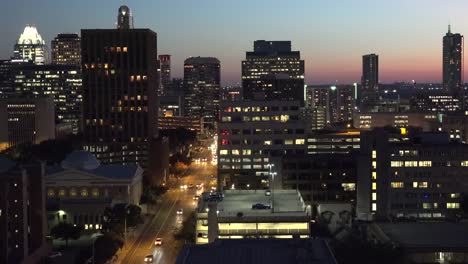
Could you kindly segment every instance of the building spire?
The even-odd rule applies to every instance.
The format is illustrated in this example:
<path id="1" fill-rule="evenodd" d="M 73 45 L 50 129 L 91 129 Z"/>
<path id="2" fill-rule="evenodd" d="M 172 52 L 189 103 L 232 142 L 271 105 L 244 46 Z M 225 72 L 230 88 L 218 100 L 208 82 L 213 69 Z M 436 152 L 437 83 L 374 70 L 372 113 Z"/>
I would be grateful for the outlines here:
<path id="1" fill-rule="evenodd" d="M 448 32 L 450 35 L 451 31 L 451 24 L 448 24 Z"/>

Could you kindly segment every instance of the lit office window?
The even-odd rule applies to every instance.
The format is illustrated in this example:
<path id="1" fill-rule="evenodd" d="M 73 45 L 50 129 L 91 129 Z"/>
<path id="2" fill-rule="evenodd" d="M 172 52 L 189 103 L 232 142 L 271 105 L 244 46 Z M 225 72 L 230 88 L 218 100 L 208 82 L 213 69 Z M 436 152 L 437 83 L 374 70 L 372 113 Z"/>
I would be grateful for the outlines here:
<path id="1" fill-rule="evenodd" d="M 55 196 L 55 192 L 54 189 L 50 188 L 49 188 L 47 192 L 47 196 L 50 197 L 51 197 Z"/>
<path id="2" fill-rule="evenodd" d="M 377 153 L 374 149 L 372 152 L 372 159 L 376 159 L 377 157 Z"/>
<path id="3" fill-rule="evenodd" d="M 296 139 L 295 142 L 296 145 L 304 145 L 305 143 L 305 139 Z"/>
<path id="4" fill-rule="evenodd" d="M 404 188 L 404 183 L 402 182 L 391 182 L 391 188 Z"/>
<path id="5" fill-rule="evenodd" d="M 377 172 L 373 171 L 372 174 L 372 179 L 375 180 L 377 179 Z"/>
<path id="6" fill-rule="evenodd" d="M 391 167 L 403 167 L 404 164 L 403 161 L 391 161 Z"/>
<path id="7" fill-rule="evenodd" d="M 376 201 L 377 199 L 377 193 L 373 192 L 372 195 L 372 201 Z"/>
<path id="8" fill-rule="evenodd" d="M 460 204 L 458 203 L 447 203 L 446 205 L 447 209 L 458 209 L 460 208 Z"/>
<path id="9" fill-rule="evenodd" d="M 372 190 L 376 190 L 377 188 L 377 183 L 373 182 L 372 185 Z"/>
<path id="10" fill-rule="evenodd" d="M 377 162 L 376 161 L 372 161 L 372 168 L 375 169 L 377 168 Z"/>
<path id="11" fill-rule="evenodd" d="M 372 203 L 372 211 L 377 211 L 377 204 L 376 203 Z"/>

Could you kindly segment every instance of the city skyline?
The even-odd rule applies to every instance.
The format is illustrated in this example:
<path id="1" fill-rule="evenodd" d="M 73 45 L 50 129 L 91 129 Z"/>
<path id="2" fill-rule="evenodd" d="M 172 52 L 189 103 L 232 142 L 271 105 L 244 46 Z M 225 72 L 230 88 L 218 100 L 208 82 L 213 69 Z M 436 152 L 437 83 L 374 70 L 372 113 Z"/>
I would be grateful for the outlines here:
<path id="1" fill-rule="evenodd" d="M 213 2 L 204 0 L 193 3 L 184 3 L 180 0 L 162 3 L 129 1 L 125 3 L 118 1 L 95 3 L 90 1 L 59 3 L 49 0 L 39 3 L 29 0 L 7 2 L 4 7 L 10 11 L 0 18 L 3 23 L 11 25 L 0 30 L 3 40 L 0 44 L 0 58 L 6 59 L 13 55 L 13 46 L 26 24 L 35 24 L 49 47 L 52 39 L 59 33 L 78 32 L 82 29 L 115 28 L 116 18 L 115 8 L 126 3 L 132 10 L 136 28 L 149 28 L 157 32 L 159 37 L 158 54 L 173 54 L 173 77 L 183 77 L 183 61 L 190 56 L 210 56 L 219 58 L 223 66 L 221 76 L 223 85 L 234 85 L 241 82 L 241 62 L 246 51 L 251 50 L 254 40 L 292 40 L 294 50 L 301 51 L 305 64 L 305 78 L 307 84 L 360 82 L 362 55 L 372 53 L 380 54 L 380 82 L 385 83 L 399 81 L 442 82 L 442 38 L 447 31 L 447 25 L 452 23 L 452 32 L 464 35 L 468 30 L 468 26 L 463 23 L 464 11 L 468 4 L 455 0 L 443 6 L 437 0 L 425 1 L 415 0 L 410 3 L 400 0 L 389 3 L 377 3 L 367 0 L 361 0 L 337 4 L 337 1 L 315 3 L 299 0 L 290 1 L 287 6 L 282 6 L 279 1 L 258 0 L 251 3 L 245 0 L 232 3 L 228 1 Z M 53 15 L 56 19 L 48 19 Z"/>

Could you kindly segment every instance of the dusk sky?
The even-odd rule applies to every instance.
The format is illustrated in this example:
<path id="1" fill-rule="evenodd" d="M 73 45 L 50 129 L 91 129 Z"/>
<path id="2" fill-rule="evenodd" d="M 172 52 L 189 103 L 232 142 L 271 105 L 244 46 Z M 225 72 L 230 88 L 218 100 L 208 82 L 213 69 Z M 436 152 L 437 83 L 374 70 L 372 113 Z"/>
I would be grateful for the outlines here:
<path id="1" fill-rule="evenodd" d="M 83 28 L 114 28 L 119 5 L 126 4 L 131 8 L 134 16 L 135 27 L 152 29 L 158 33 L 158 54 L 173 54 L 173 77 L 182 77 L 183 60 L 190 56 L 211 56 L 219 58 L 221 62 L 223 84 L 230 85 L 240 81 L 241 62 L 245 57 L 245 51 L 253 50 L 253 41 L 258 39 L 273 40 L 292 40 L 293 50 L 299 50 L 306 64 L 306 82 L 310 84 L 359 82 L 361 74 L 361 55 L 368 53 L 377 53 L 380 57 L 380 81 L 384 83 L 397 81 L 440 82 L 442 75 L 442 37 L 447 31 L 447 23 L 451 23 L 453 32 L 468 34 L 468 25 L 467 21 L 468 1 L 464 0 L 277 0 L 138 0 L 131 1 L 91 0 L 7 0 L 2 3 L 0 52 L 0 59 L 7 59 L 12 55 L 14 43 L 26 24 L 35 24 L 48 45 L 57 33 L 68 32 L 78 32 Z"/>

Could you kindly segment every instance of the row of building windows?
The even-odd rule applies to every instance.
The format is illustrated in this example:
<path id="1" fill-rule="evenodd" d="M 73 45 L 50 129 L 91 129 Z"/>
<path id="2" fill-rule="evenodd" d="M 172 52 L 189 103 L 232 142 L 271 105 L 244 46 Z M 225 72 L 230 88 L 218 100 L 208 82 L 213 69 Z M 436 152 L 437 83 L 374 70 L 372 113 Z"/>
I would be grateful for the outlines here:
<path id="1" fill-rule="evenodd" d="M 226 107 L 223 112 L 258 112 L 277 111 L 286 111 L 290 110 L 293 111 L 297 111 L 299 110 L 299 106 L 281 106 L 283 107 L 277 106 L 265 106 L 261 107 Z"/>
<path id="2" fill-rule="evenodd" d="M 78 195 L 82 197 L 86 197 L 90 196 L 90 195 L 88 188 L 83 188 L 79 189 L 75 188 L 71 188 L 67 191 L 66 189 L 61 189 L 57 191 L 51 188 L 50 187 L 47 191 L 47 196 L 50 197 L 57 197 L 55 196 L 62 197 L 68 196 L 73 197 L 77 197 Z M 99 189 L 97 188 L 93 188 L 90 190 L 91 192 L 91 196 L 96 197 L 100 195 Z"/>

